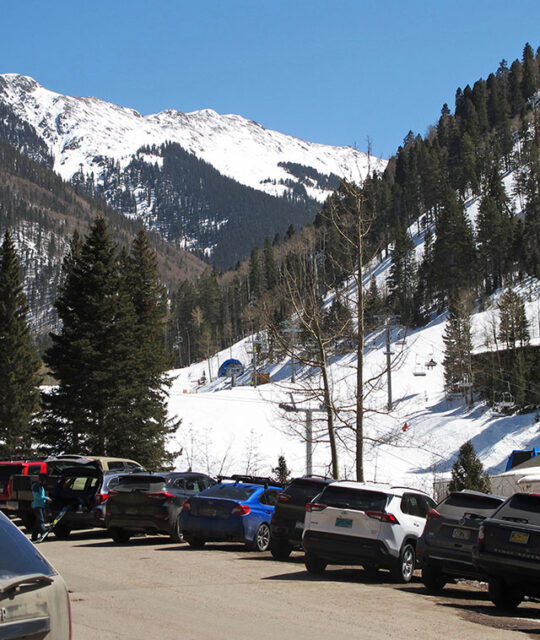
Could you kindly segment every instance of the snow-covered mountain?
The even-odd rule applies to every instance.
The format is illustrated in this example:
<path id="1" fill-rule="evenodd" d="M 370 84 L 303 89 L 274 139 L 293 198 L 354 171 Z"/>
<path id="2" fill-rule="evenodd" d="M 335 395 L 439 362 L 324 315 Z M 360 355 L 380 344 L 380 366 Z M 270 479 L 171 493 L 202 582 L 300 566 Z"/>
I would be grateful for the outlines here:
<path id="1" fill-rule="evenodd" d="M 334 175 L 358 182 L 368 171 L 368 155 L 350 147 L 338 147 L 308 142 L 267 129 L 255 122 L 236 115 L 221 115 L 210 109 L 184 113 L 171 109 L 155 114 L 143 116 L 133 109 L 123 107 L 92 97 L 70 97 L 50 91 L 30 77 L 14 74 L 0 75 L 0 101 L 8 105 L 20 119 L 32 125 L 47 145 L 54 160 L 54 169 L 67 181 L 78 171 L 99 176 L 103 168 L 102 157 L 114 160 L 123 168 L 128 165 L 141 147 L 176 142 L 184 149 L 210 164 L 222 174 L 242 184 L 272 195 L 280 196 L 293 191 L 291 183 L 299 180 L 278 163 L 291 163 L 308 167 L 325 176 Z M 332 190 L 313 180 L 305 186 L 309 197 L 323 202 Z M 382 170 L 387 162 L 371 157 L 371 170 Z M 142 157 L 146 162 L 161 163 L 161 158 L 147 154 Z"/>

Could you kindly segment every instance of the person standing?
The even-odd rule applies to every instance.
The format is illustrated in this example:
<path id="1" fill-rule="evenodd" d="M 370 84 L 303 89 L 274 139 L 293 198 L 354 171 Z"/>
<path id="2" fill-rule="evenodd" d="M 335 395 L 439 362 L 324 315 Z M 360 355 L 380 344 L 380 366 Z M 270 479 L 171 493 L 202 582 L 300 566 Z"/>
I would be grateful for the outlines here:
<path id="1" fill-rule="evenodd" d="M 36 541 L 47 529 L 45 523 L 45 507 L 47 503 L 51 502 L 51 498 L 46 496 L 45 488 L 47 479 L 47 474 L 41 472 L 39 475 L 38 481 L 32 484 L 33 500 L 32 506 L 34 515 L 34 519 L 32 535 L 32 541 Z"/>

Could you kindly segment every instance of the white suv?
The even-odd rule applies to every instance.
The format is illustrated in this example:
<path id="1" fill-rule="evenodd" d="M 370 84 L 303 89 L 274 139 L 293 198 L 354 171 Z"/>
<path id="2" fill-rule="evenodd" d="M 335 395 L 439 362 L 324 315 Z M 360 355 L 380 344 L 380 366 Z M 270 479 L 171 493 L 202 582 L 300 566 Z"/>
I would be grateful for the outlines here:
<path id="1" fill-rule="evenodd" d="M 306 569 L 312 573 L 322 573 L 328 564 L 353 564 L 362 565 L 366 571 L 375 572 L 380 568 L 389 569 L 398 581 L 410 582 L 416 563 L 416 542 L 423 532 L 427 512 L 435 506 L 435 502 L 426 494 L 416 489 L 381 484 L 340 481 L 329 484 L 311 503 L 307 504 L 303 540 Z"/>

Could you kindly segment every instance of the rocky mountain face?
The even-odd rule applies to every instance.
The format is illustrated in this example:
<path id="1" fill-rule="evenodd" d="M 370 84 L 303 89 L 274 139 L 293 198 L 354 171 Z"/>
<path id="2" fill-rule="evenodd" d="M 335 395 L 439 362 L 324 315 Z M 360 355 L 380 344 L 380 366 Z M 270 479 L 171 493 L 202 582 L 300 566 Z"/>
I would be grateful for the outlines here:
<path id="1" fill-rule="evenodd" d="M 232 266 L 268 237 L 285 232 L 289 225 L 301 226 L 313 220 L 316 210 L 337 185 L 341 177 L 358 182 L 370 171 L 383 169 L 386 163 L 349 147 L 336 147 L 311 143 L 267 129 L 238 115 L 221 115 L 209 109 L 188 113 L 170 110 L 148 116 L 95 98 L 68 97 L 48 90 L 31 78 L 15 74 L 0 75 L 0 137 L 23 153 L 51 168 L 65 180 L 74 183 L 80 191 L 100 198 L 128 217 L 141 220 L 170 242 L 200 255 L 222 270 Z"/>

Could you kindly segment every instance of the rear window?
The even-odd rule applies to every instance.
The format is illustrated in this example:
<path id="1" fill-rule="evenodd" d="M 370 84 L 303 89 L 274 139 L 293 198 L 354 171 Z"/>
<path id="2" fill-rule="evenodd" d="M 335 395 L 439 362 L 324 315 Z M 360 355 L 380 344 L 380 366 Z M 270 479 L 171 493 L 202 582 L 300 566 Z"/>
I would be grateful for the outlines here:
<path id="1" fill-rule="evenodd" d="M 503 500 L 487 496 L 479 496 L 471 494 L 457 493 L 451 494 L 437 506 L 437 510 L 443 515 L 447 514 L 450 515 L 463 514 L 467 513 L 483 517 L 487 517 L 492 514 L 494 510 L 502 504 Z"/>
<path id="2" fill-rule="evenodd" d="M 44 574 L 48 576 L 54 575 L 55 572 L 24 535 L 4 516 L 0 513 L 0 581 L 12 578 L 33 574 Z"/>
<path id="3" fill-rule="evenodd" d="M 206 490 L 200 495 L 206 497 L 215 497 L 239 500 L 246 500 L 258 489 L 255 487 L 238 484 L 223 484 L 219 483 Z"/>
<path id="4" fill-rule="evenodd" d="M 530 494 L 515 494 L 498 510 L 495 517 L 504 520 L 529 523 L 540 525 L 540 495 Z"/>
<path id="5" fill-rule="evenodd" d="M 306 504 L 315 498 L 325 487 L 326 483 L 317 481 L 299 480 L 294 480 L 289 486 L 285 488 L 284 493 L 290 496 L 289 504 Z"/>
<path id="6" fill-rule="evenodd" d="M 23 471 L 23 465 L 2 465 L 0 468 L 0 481 L 5 481 L 10 479 L 12 475 L 17 474 L 21 474 Z"/>
<path id="7" fill-rule="evenodd" d="M 362 511 L 382 511 L 386 505 L 387 495 L 384 493 L 366 490 L 359 490 L 342 487 L 338 487 L 330 485 L 326 487 L 321 495 L 318 499 L 319 503 L 332 507 L 341 508 L 347 508 Z"/>
<path id="8" fill-rule="evenodd" d="M 148 492 L 155 492 L 163 490 L 167 481 L 167 478 L 160 476 L 138 476 L 128 475 L 126 476 L 121 476 L 115 488 L 116 491 L 136 491 L 138 490 Z"/>

